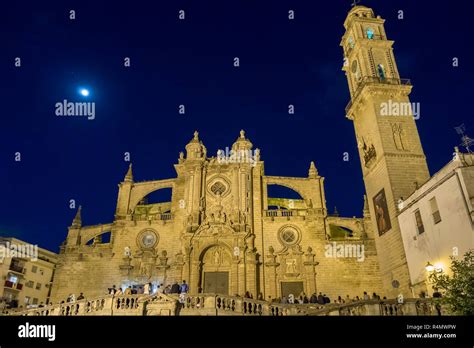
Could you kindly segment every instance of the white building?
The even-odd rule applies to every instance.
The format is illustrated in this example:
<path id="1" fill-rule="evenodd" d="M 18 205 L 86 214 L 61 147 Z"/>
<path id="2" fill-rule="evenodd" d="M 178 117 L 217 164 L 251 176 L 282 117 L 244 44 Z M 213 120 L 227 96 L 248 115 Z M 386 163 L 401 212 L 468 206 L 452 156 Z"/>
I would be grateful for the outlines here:
<path id="1" fill-rule="evenodd" d="M 444 167 L 419 188 L 409 197 L 400 200 L 398 218 L 400 226 L 409 269 L 411 283 L 414 296 L 418 296 L 423 291 L 429 295 L 433 292 L 432 286 L 427 283 L 429 272 L 442 270 L 449 273 L 450 257 L 462 258 L 465 252 L 474 248 L 474 155 L 461 153 L 456 147 L 453 160 Z"/>
<path id="2" fill-rule="evenodd" d="M 42 303 L 47 304 L 50 295 L 51 285 L 53 277 L 58 255 L 52 252 L 14 238 L 8 238 L 0 237 L 0 298 L 3 303 L 15 304 L 19 307 L 36 306 Z"/>

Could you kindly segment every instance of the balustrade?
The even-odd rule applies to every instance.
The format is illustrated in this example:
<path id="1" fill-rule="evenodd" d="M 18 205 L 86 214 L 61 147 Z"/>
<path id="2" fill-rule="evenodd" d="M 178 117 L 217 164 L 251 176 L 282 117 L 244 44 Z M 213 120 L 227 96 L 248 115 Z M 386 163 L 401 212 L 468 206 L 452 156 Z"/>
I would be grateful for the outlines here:
<path id="1" fill-rule="evenodd" d="M 432 299 L 406 299 L 403 303 L 399 303 L 395 300 L 369 300 L 340 304 L 335 303 L 323 305 L 317 304 L 287 304 L 273 303 L 234 296 L 210 294 L 186 295 L 183 304 L 178 303 L 178 298 L 170 295 L 155 294 L 153 295 L 134 295 L 113 297 L 107 296 L 94 299 L 44 306 L 46 307 L 28 309 L 23 311 L 9 311 L 8 315 L 39 316 L 69 316 L 92 315 L 160 315 L 162 309 L 171 315 L 179 315 L 179 308 L 186 311 L 186 315 L 233 315 L 256 316 L 279 316 L 328 315 L 351 316 L 378 315 L 385 316 L 423 315 L 435 315 L 446 313 L 437 302 Z M 148 306 L 154 306 L 151 310 L 144 308 Z M 160 311 L 156 309 L 158 304 Z"/>

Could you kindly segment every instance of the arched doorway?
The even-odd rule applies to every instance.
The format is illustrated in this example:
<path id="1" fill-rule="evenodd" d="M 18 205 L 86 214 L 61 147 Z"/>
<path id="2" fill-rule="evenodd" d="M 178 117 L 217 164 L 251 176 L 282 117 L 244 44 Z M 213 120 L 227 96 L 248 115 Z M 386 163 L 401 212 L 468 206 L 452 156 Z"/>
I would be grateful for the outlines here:
<path id="1" fill-rule="evenodd" d="M 229 294 L 231 282 L 231 272 L 232 258 L 230 253 L 227 248 L 219 245 L 215 245 L 206 249 L 202 254 L 201 259 L 201 265 L 199 286 L 202 290 L 203 293 L 208 293 Z"/>

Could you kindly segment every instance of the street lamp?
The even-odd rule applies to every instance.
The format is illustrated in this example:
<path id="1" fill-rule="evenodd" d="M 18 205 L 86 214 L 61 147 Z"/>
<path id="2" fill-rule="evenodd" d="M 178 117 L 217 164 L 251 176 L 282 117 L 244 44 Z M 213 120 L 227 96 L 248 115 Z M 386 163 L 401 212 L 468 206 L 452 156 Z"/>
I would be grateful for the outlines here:
<path id="1" fill-rule="evenodd" d="M 434 269 L 434 266 L 429 262 L 428 261 L 425 267 L 426 271 L 430 272 L 434 271 L 435 267 Z"/>

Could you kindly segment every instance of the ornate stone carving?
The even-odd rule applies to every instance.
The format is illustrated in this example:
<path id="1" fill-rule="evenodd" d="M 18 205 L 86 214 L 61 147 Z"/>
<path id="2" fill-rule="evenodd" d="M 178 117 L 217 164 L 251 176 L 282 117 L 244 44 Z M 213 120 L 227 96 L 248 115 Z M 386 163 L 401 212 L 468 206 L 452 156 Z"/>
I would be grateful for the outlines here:
<path id="1" fill-rule="evenodd" d="M 358 144 L 359 148 L 362 150 L 363 154 L 363 158 L 365 167 L 369 168 L 370 166 L 376 158 L 377 157 L 377 153 L 374 145 L 370 143 L 368 145 L 366 142 L 364 138 L 362 137 Z"/>
<path id="2" fill-rule="evenodd" d="M 403 151 L 407 151 L 407 147 L 405 141 L 405 136 L 403 128 L 403 125 L 400 123 L 395 123 L 391 124 L 391 125 L 394 143 L 397 150 Z"/>

